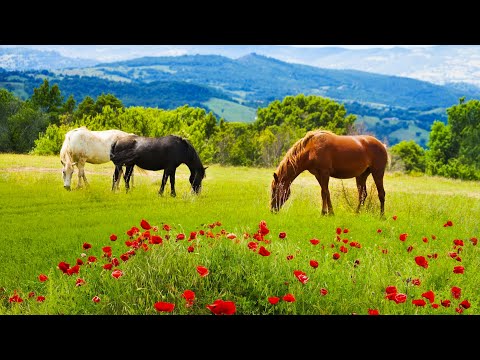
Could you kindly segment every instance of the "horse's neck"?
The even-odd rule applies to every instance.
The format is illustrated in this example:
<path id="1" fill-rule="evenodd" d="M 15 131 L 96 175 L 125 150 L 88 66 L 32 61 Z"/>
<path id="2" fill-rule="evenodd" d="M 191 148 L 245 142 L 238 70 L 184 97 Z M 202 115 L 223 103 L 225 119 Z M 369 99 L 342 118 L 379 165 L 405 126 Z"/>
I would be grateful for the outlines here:
<path id="1" fill-rule="evenodd" d="M 186 161 L 185 163 L 189 169 L 191 173 L 195 173 L 201 169 L 203 168 L 203 166 L 199 159 L 192 159 L 194 160 Z"/>
<path id="2" fill-rule="evenodd" d="M 286 186 L 290 186 L 290 184 L 306 169 L 301 166 L 300 165 L 298 161 L 295 164 L 289 161 L 287 161 L 283 166 L 282 171 L 281 178 L 283 182 L 284 182 Z"/>

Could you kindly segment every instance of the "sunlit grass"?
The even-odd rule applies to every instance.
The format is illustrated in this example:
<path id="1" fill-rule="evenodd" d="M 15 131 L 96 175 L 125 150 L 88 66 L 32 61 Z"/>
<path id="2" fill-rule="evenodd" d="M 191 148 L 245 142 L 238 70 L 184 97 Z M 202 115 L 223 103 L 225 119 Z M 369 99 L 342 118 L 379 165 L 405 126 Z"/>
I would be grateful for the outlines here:
<path id="1" fill-rule="evenodd" d="M 201 195 L 191 195 L 188 181 L 189 169 L 183 165 L 177 169 L 176 198 L 171 198 L 169 184 L 163 197 L 157 196 L 162 172 L 135 173 L 135 188 L 126 195 L 122 179 L 120 192 L 111 192 L 112 164 L 86 165 L 86 174 L 91 186 L 76 190 L 77 177 L 75 172 L 72 192 L 64 191 L 60 173 L 61 167 L 58 157 L 2 154 L 0 158 L 0 208 L 2 227 L 0 238 L 0 314 L 155 314 L 154 302 L 165 301 L 177 304 L 172 314 L 212 314 L 205 306 L 219 299 L 236 301 L 237 314 L 366 314 L 369 308 L 378 309 L 381 314 L 454 314 L 460 300 L 468 299 L 471 305 L 463 314 L 478 314 L 480 303 L 477 291 L 480 284 L 478 246 L 473 246 L 469 239 L 479 237 L 480 183 L 428 177 L 411 177 L 399 174 L 387 174 L 385 178 L 386 200 L 386 218 L 380 219 L 377 195 L 370 178 L 367 184 L 368 196 L 365 209 L 356 215 L 357 197 L 354 180 L 331 180 L 331 192 L 335 216 L 321 216 L 320 188 L 314 177 L 305 172 L 292 184 L 292 196 L 277 215 L 269 212 L 269 189 L 274 169 L 208 167 Z M 172 227 L 170 240 L 164 239 L 165 231 L 158 230 L 164 240 L 163 245 L 151 245 L 147 252 L 139 249 L 134 257 L 119 266 L 126 275 L 117 280 L 100 267 L 107 261 L 102 256 L 102 246 L 112 246 L 116 258 L 126 251 L 127 230 L 134 226 L 138 227 L 142 218 L 161 228 L 164 223 Z M 428 290 L 434 291 L 439 300 L 451 298 L 450 290 L 453 285 L 462 288 L 462 297 L 449 308 L 416 307 L 410 302 Z M 247 247 L 252 238 L 244 238 L 244 234 L 254 235 L 263 219 L 271 232 L 264 237 L 271 243 L 262 243 L 272 254 L 264 258 Z M 79 275 L 66 276 L 57 268 L 58 262 L 65 261 L 73 265 L 82 252 L 95 255 L 99 261 L 82 267 Z M 222 224 L 211 229 L 218 237 L 214 239 L 201 236 L 193 242 L 174 240 L 178 233 L 190 234 L 218 221 Z M 385 287 L 393 285 L 408 296 L 406 303 L 400 304 L 385 299 Z M 458 262 L 447 254 L 453 250 L 453 239 L 462 239 L 465 243 Z M 181 295 L 186 288 L 195 291 L 197 298 L 193 307 L 187 308 Z M 415 264 L 414 256 L 438 254 L 436 259 L 428 259 L 430 266 L 426 269 Z M 292 303 L 281 301 L 273 306 L 267 301 L 270 296 L 281 297 L 291 292 L 297 300 Z M 303 270 L 309 278 L 306 284 L 300 283 L 293 274 L 293 270 Z M 195 271 L 198 264 L 208 267 L 211 273 L 202 279 Z M 23 303 L 8 303 L 15 290 L 25 299 Z M 27 295 L 31 290 L 47 299 L 39 304 Z M 350 230 L 339 236 L 349 242 L 336 241 L 336 227 Z M 465 274 L 454 274 L 452 270 L 455 265 L 465 266 Z M 43 284 L 37 280 L 40 273 L 46 274 L 50 279 Z M 407 281 L 414 278 L 421 279 L 421 286 L 413 286 Z M 75 287 L 77 276 L 85 279 L 85 286 Z M 84 242 L 92 243 L 92 249 L 85 251 L 81 247 Z M 400 233 L 409 233 L 406 242 L 399 241 Z M 232 241 L 224 236 L 233 232 L 238 238 Z M 360 242 L 361 248 L 348 246 L 351 241 Z M 319 262 L 315 270 L 308 263 L 313 259 Z M 315 247 L 308 241 L 314 238 L 321 240 Z M 116 243 L 109 240 L 110 234 L 118 234 Z M 186 248 L 195 242 L 195 251 L 189 253 Z M 280 231 L 288 233 L 285 239 L 277 238 Z M 340 259 L 332 260 L 333 252 L 340 252 Z M 102 299 L 98 305 L 91 300 L 96 295 Z M 342 244 L 349 250 L 346 254 L 338 250 Z M 446 220 L 451 220 L 455 226 L 444 227 Z M 321 288 L 329 290 L 325 297 L 320 294 Z M 411 244 L 414 250 L 406 252 Z"/>

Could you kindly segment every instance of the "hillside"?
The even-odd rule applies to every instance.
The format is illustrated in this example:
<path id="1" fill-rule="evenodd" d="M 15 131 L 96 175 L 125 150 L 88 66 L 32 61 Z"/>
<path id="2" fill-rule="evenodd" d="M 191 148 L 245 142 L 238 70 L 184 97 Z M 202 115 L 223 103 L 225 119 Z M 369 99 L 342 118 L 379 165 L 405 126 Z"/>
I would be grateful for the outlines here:
<path id="1" fill-rule="evenodd" d="M 9 72 L 0 69 L 0 86 L 12 91 L 22 98 L 30 96 L 46 77 L 52 84 L 57 82 L 65 98 L 72 94 L 79 102 L 87 95 L 95 97 L 103 93 L 113 93 L 127 106 L 145 106 L 172 109 L 185 104 L 202 107 L 229 121 L 253 122 L 257 108 L 266 106 L 274 100 L 281 100 L 286 96 L 299 94 L 324 96 L 345 104 L 348 112 L 358 115 L 367 130 L 393 144 L 404 139 L 413 139 L 425 147 L 431 124 L 436 119 L 446 121 L 445 109 L 457 103 L 460 97 L 480 98 L 480 88 L 466 84 L 450 84 L 443 86 L 409 78 L 383 75 L 353 70 L 322 69 L 311 66 L 289 63 L 253 53 L 236 59 L 215 55 L 197 55 L 146 57 L 123 61 L 98 64 L 94 66 L 46 71 Z"/>

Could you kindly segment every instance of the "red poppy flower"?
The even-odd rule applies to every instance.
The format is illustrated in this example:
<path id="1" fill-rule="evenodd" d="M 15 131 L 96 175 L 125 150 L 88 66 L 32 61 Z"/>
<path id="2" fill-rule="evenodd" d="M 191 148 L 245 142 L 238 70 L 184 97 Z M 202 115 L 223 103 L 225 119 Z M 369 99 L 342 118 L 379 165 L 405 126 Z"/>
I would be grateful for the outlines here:
<path id="1" fill-rule="evenodd" d="M 74 266 L 68 269 L 67 268 L 67 273 L 68 275 L 77 274 L 79 273 L 80 266 L 78 264 Z"/>
<path id="2" fill-rule="evenodd" d="M 108 263 L 104 265 L 103 264 L 103 269 L 110 270 L 111 270 L 113 266 L 112 263 Z"/>
<path id="3" fill-rule="evenodd" d="M 417 256 L 416 258 L 415 256 L 415 261 L 417 264 L 418 265 L 425 268 L 428 268 L 428 261 L 424 258 L 426 257 L 421 256 Z"/>
<path id="4" fill-rule="evenodd" d="M 104 246 L 106 247 L 102 247 L 102 251 L 105 253 L 110 253 L 112 252 L 112 248 L 109 246 Z"/>
<path id="5" fill-rule="evenodd" d="M 35 292 L 34 291 L 30 291 L 32 292 L 29 292 L 28 297 L 30 298 L 34 296 L 35 296 Z"/>
<path id="6" fill-rule="evenodd" d="M 75 287 L 81 286 L 85 284 L 85 280 L 81 278 L 77 278 L 75 286 L 77 286 Z"/>
<path id="7" fill-rule="evenodd" d="M 293 255 L 289 255 L 285 258 L 288 260 L 291 260 L 295 257 Z"/>
<path id="8" fill-rule="evenodd" d="M 451 301 L 447 299 L 446 300 L 442 300 L 441 303 L 442 306 L 446 307 L 450 307 L 451 305 Z"/>
<path id="9" fill-rule="evenodd" d="M 338 227 L 336 229 L 336 234 L 339 235 L 342 233 L 342 229 Z"/>
<path id="10" fill-rule="evenodd" d="M 122 276 L 124 275 L 122 271 L 123 270 L 117 269 L 113 271 L 111 275 L 113 275 L 111 276 L 117 279 Z"/>
<path id="11" fill-rule="evenodd" d="M 395 214 L 392 218 L 393 220 L 397 220 L 397 216 Z"/>
<path id="12" fill-rule="evenodd" d="M 317 239 L 311 239 L 310 242 L 311 244 L 315 245 L 319 244 L 319 240 Z"/>
<path id="13" fill-rule="evenodd" d="M 41 273 L 38 277 L 38 278 L 40 282 L 44 282 L 49 279 L 48 278 L 46 275 L 42 274 Z"/>
<path id="14" fill-rule="evenodd" d="M 195 295 L 194 291 L 190 290 L 185 290 L 182 295 L 182 297 L 186 299 L 188 301 L 193 301 L 195 299 Z"/>
<path id="15" fill-rule="evenodd" d="M 338 260 L 340 258 L 340 254 L 338 253 L 334 253 L 332 256 L 334 260 Z"/>
<path id="16" fill-rule="evenodd" d="M 149 240 L 149 243 L 152 244 L 162 244 L 163 239 L 158 235 L 152 235 Z"/>
<path id="17" fill-rule="evenodd" d="M 454 239 L 454 245 L 459 246 L 464 246 L 464 244 L 463 240 L 459 239 Z"/>
<path id="18" fill-rule="evenodd" d="M 461 262 L 462 260 L 463 259 L 459 256 L 458 256 L 454 259 L 457 261 Z"/>
<path id="19" fill-rule="evenodd" d="M 117 258 L 112 258 L 111 262 L 113 266 L 119 266 L 119 262 Z"/>
<path id="20" fill-rule="evenodd" d="M 259 225 L 259 230 L 260 234 L 264 236 L 268 234 L 269 232 L 269 228 L 268 230 L 266 222 L 262 220 Z"/>
<path id="21" fill-rule="evenodd" d="M 346 244 L 346 242 L 347 244 L 349 240 L 347 239 L 343 239 L 342 242 Z"/>
<path id="22" fill-rule="evenodd" d="M 270 304 L 274 305 L 278 303 L 280 299 L 279 297 L 269 297 L 268 300 Z"/>
<path id="23" fill-rule="evenodd" d="M 455 258 L 459 255 L 455 252 L 449 252 L 448 254 L 451 258 Z"/>
<path id="24" fill-rule="evenodd" d="M 382 229 L 377 229 L 377 233 L 381 233 L 382 231 Z"/>
<path id="25" fill-rule="evenodd" d="M 356 267 L 360 265 L 360 260 L 358 259 L 357 258 L 354 262 L 354 267 Z"/>
<path id="26" fill-rule="evenodd" d="M 388 249 L 382 249 L 382 253 L 384 254 L 388 254 Z"/>
<path id="27" fill-rule="evenodd" d="M 435 235 L 431 235 L 432 240 L 435 240 L 436 238 L 436 236 Z"/>
<path id="28" fill-rule="evenodd" d="M 84 250 L 87 250 L 91 248 L 92 246 L 92 245 L 86 242 L 84 242 L 83 246 L 82 246 Z"/>
<path id="29" fill-rule="evenodd" d="M 98 303 L 102 300 L 97 296 L 94 296 L 92 299 L 93 302 Z"/>
<path id="30" fill-rule="evenodd" d="M 324 288 L 321 288 L 320 290 L 320 294 L 323 296 L 327 295 L 328 294 L 328 290 Z"/>
<path id="31" fill-rule="evenodd" d="M 284 239 L 286 237 L 286 233 L 284 232 L 280 232 L 279 234 L 279 238 L 282 239 Z"/>
<path id="32" fill-rule="evenodd" d="M 407 252 L 411 252 L 413 250 L 413 246 L 411 245 L 407 248 Z"/>
<path id="33" fill-rule="evenodd" d="M 189 246 L 187 249 L 188 252 L 190 253 L 194 251 L 194 246 Z"/>
<path id="34" fill-rule="evenodd" d="M 233 315 L 236 311 L 236 307 L 234 302 L 232 301 L 224 301 L 220 299 L 216 300 L 215 300 L 213 304 L 207 305 L 206 307 L 216 315 Z"/>
<path id="35" fill-rule="evenodd" d="M 408 235 L 407 233 L 404 233 L 400 234 L 399 238 L 401 241 L 405 241 L 407 239 Z"/>
<path id="36" fill-rule="evenodd" d="M 348 248 L 346 248 L 346 247 L 342 245 L 339 249 L 341 252 L 346 253 L 348 252 Z"/>
<path id="37" fill-rule="evenodd" d="M 204 277 L 208 275 L 209 274 L 209 270 L 206 267 L 202 266 L 197 266 L 196 271 L 197 269 L 197 272 L 201 275 L 199 276 Z"/>
<path id="38" fill-rule="evenodd" d="M 423 235 L 422 240 L 425 244 L 426 243 L 428 242 L 428 238 L 424 236 Z"/>
<path id="39" fill-rule="evenodd" d="M 425 306 L 426 304 L 426 302 L 422 299 L 414 299 L 413 301 L 412 299 L 412 304 L 416 305 L 417 306 Z"/>
<path id="40" fill-rule="evenodd" d="M 387 286 L 385 290 L 386 293 L 388 294 L 397 293 L 398 291 L 396 287 L 394 286 Z"/>
<path id="41" fill-rule="evenodd" d="M 379 311 L 376 309 L 370 309 L 369 307 L 368 311 L 368 315 L 379 315 Z"/>
<path id="42" fill-rule="evenodd" d="M 306 284 L 309 278 L 307 277 L 305 272 L 298 270 L 294 270 L 294 274 L 297 278 L 302 284 Z"/>
<path id="43" fill-rule="evenodd" d="M 15 292 L 17 291 L 14 291 L 14 295 L 9 298 L 9 302 L 12 303 L 19 303 L 23 302 L 23 299 Z"/>
<path id="44" fill-rule="evenodd" d="M 45 297 L 43 296 L 38 296 L 36 300 L 37 302 L 41 302 L 45 301 Z"/>
<path id="45" fill-rule="evenodd" d="M 287 294 L 283 296 L 283 300 L 287 302 L 295 302 L 296 300 L 293 294 L 287 293 L 289 294 Z"/>
<path id="46" fill-rule="evenodd" d="M 179 233 L 176 237 L 176 240 L 183 240 L 185 239 L 185 235 L 183 233 Z"/>
<path id="47" fill-rule="evenodd" d="M 465 309 L 471 308 L 470 307 L 471 305 L 468 300 L 463 300 L 459 305 Z"/>
<path id="48" fill-rule="evenodd" d="M 429 291 L 422 293 L 422 297 L 423 297 L 427 299 L 432 303 L 434 302 L 435 295 L 434 295 L 433 291 L 429 290 Z"/>
<path id="49" fill-rule="evenodd" d="M 127 240 L 125 243 L 125 244 L 127 247 L 131 247 L 133 243 L 132 242 Z"/>
<path id="50" fill-rule="evenodd" d="M 88 258 L 88 262 L 92 262 L 90 263 L 96 262 L 97 258 L 94 256 L 89 256 Z"/>
<path id="51" fill-rule="evenodd" d="M 393 298 L 393 299 L 397 304 L 406 302 L 407 296 L 408 295 L 401 293 L 396 293 Z"/>
<path id="52" fill-rule="evenodd" d="M 233 233 L 229 233 L 225 236 L 229 239 L 232 240 L 236 238 L 237 236 Z"/>
<path id="53" fill-rule="evenodd" d="M 435 303 L 431 304 L 431 306 L 435 309 L 439 308 L 439 305 Z"/>
<path id="54" fill-rule="evenodd" d="M 171 312 L 174 310 L 175 306 L 175 304 L 167 302 L 156 302 L 154 305 L 155 309 L 160 312 Z"/>
<path id="55" fill-rule="evenodd" d="M 476 246 L 478 242 L 478 239 L 476 237 L 472 237 L 470 240 L 474 246 Z"/>
<path id="56" fill-rule="evenodd" d="M 267 250 L 264 246 L 260 246 L 259 251 L 258 253 L 263 256 L 268 256 L 272 253 L 271 252 Z"/>
<path id="57" fill-rule="evenodd" d="M 314 269 L 318 268 L 319 264 L 316 260 L 310 260 L 310 262 L 309 262 L 311 267 L 316 268 Z"/>
<path id="58" fill-rule="evenodd" d="M 455 266 L 453 270 L 454 273 L 457 274 L 463 274 L 464 272 L 464 267 L 462 266 Z"/>
<path id="59" fill-rule="evenodd" d="M 256 249 L 258 245 L 257 243 L 252 241 L 253 242 L 250 242 L 247 244 L 248 248 L 252 250 L 256 250 Z"/>
<path id="60" fill-rule="evenodd" d="M 419 286 L 420 286 L 421 283 L 419 279 L 418 278 L 416 279 L 412 279 L 411 281 L 412 285 Z"/>
<path id="61" fill-rule="evenodd" d="M 125 262 L 129 259 L 129 255 L 126 253 L 125 253 L 120 256 L 121 260 L 123 260 Z"/>
<path id="62" fill-rule="evenodd" d="M 110 240 L 112 241 L 116 241 L 117 239 L 117 235 L 113 234 L 110 235 Z"/>
<path id="63" fill-rule="evenodd" d="M 452 221 L 448 220 L 446 224 L 448 226 L 453 226 L 453 225 Z"/>
<path id="64" fill-rule="evenodd" d="M 451 288 L 451 292 L 452 296 L 456 299 L 459 299 L 461 295 L 461 288 L 454 286 Z"/>
<path id="65" fill-rule="evenodd" d="M 148 230 L 152 228 L 151 226 L 146 220 L 142 219 L 140 225 L 143 229 Z"/>
<path id="66" fill-rule="evenodd" d="M 84 264 L 83 260 L 79 258 L 77 258 L 76 263 L 76 264 L 80 266 Z"/>
<path id="67" fill-rule="evenodd" d="M 460 307 L 459 307 L 454 310 L 458 313 L 463 313 L 464 310 Z"/>

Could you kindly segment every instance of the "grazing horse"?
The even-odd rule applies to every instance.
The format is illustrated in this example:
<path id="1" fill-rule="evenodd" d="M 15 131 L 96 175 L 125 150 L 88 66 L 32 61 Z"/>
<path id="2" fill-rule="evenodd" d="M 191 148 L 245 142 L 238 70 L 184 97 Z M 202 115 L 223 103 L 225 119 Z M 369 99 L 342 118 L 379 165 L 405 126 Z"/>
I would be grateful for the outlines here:
<path id="1" fill-rule="evenodd" d="M 374 137 L 369 135 L 341 136 L 325 130 L 309 131 L 303 138 L 299 140 L 289 149 L 273 175 L 274 179 L 271 184 L 271 197 L 270 208 L 272 212 L 278 212 L 290 195 L 290 185 L 299 174 L 306 170 L 315 176 L 321 187 L 322 207 L 322 215 L 334 215 L 328 187 L 330 177 L 341 179 L 346 179 L 355 177 L 359 196 L 359 203 L 356 211 L 359 211 L 367 196 L 366 180 L 371 173 L 378 192 L 380 204 L 380 216 L 384 216 L 385 191 L 383 184 L 384 172 L 390 159 L 384 144 Z"/>
<path id="2" fill-rule="evenodd" d="M 110 159 L 115 165 L 115 171 L 113 177 L 113 184 L 117 181 L 121 170 L 121 166 L 126 166 L 125 174 L 124 176 L 126 189 L 127 193 L 129 189 L 129 179 L 134 165 L 144 170 L 151 170 L 155 171 L 164 169 L 161 185 L 158 194 L 163 195 L 164 189 L 168 178 L 170 178 L 171 192 L 171 196 L 176 197 L 175 186 L 175 175 L 177 167 L 183 163 L 188 166 L 191 173 L 189 181 L 195 194 L 199 194 L 201 189 L 201 184 L 205 174 L 206 167 L 203 166 L 198 154 L 190 142 L 187 140 L 178 136 L 172 135 L 161 137 L 145 137 L 133 135 L 124 137 L 112 143 L 110 154 Z"/>
<path id="3" fill-rule="evenodd" d="M 77 189 L 82 186 L 81 182 L 82 178 L 87 186 L 88 184 L 84 171 L 85 163 L 98 164 L 106 163 L 110 161 L 110 149 L 113 142 L 122 137 L 131 134 L 118 130 L 91 131 L 84 127 L 80 127 L 67 132 L 60 153 L 60 159 L 63 166 L 62 171 L 62 175 L 65 189 L 71 190 L 71 181 L 75 164 L 78 168 L 78 180 Z M 119 181 L 114 185 L 119 186 Z"/>

